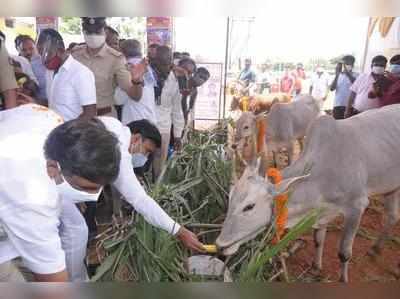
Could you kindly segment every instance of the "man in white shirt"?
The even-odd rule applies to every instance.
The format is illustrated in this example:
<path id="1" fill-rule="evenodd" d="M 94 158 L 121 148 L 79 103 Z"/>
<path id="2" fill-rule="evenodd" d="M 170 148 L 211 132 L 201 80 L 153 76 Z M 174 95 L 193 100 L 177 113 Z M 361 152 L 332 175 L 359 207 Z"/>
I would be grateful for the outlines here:
<path id="1" fill-rule="evenodd" d="M 316 70 L 316 73 L 312 76 L 311 80 L 310 89 L 310 95 L 312 96 L 320 102 L 321 108 L 326 99 L 328 95 L 330 84 L 330 80 L 329 75 L 325 72 L 323 67 L 322 66 L 318 66 Z"/>
<path id="2" fill-rule="evenodd" d="M 61 35 L 53 29 L 45 29 L 40 33 L 37 46 L 43 62 L 47 69 L 46 80 L 47 95 L 49 107 L 62 116 L 65 121 L 71 120 L 79 117 L 88 119 L 96 116 L 96 99 L 95 78 L 93 73 L 85 66 L 76 60 L 67 52 Z"/>
<path id="3" fill-rule="evenodd" d="M 134 139 L 128 127 L 123 126 L 118 120 L 108 117 L 85 120 L 73 120 L 62 124 L 62 119 L 55 113 L 42 106 L 30 104 L 0 112 L 0 162 L 2 166 L 0 172 L 0 222 L 6 234 L 0 238 L 0 271 L 8 271 L 8 273 L 0 273 L 0 277 L 6 280 L 10 278 L 10 262 L 17 257 L 21 257 L 25 266 L 33 272 L 36 281 L 68 281 L 63 243 L 59 234 L 61 216 L 63 212 L 62 202 L 67 202 L 76 213 L 80 214 L 74 203 L 96 200 L 104 185 L 111 183 L 119 190 L 126 200 L 150 223 L 167 231 L 176 236 L 188 247 L 203 252 L 202 245 L 192 233 L 172 220 L 142 188 L 133 172 L 131 163 Z M 75 224 L 79 232 L 69 242 L 78 246 L 86 253 L 86 244 L 81 244 L 87 238 L 80 226 L 87 226 L 81 214 Z M 83 259 L 73 267 L 84 269 Z M 25 151 L 28 143 L 30 151 Z"/>
<path id="4" fill-rule="evenodd" d="M 114 97 L 117 105 L 123 105 L 122 112 L 122 123 L 125 125 L 137 120 L 146 119 L 155 124 L 157 123 L 155 108 L 155 99 L 154 88 L 156 83 L 149 65 L 146 72 L 143 77 L 143 84 L 144 84 L 141 98 L 138 100 L 134 100 L 124 91 L 117 86 Z M 140 42 L 134 39 L 129 39 L 121 42 L 121 50 L 130 65 L 135 65 L 143 61 Z"/>
<path id="5" fill-rule="evenodd" d="M 162 136 L 162 143 L 161 150 L 156 152 L 154 162 L 153 161 L 155 177 L 158 177 L 167 159 L 168 149 L 170 142 L 171 127 L 173 124 L 174 132 L 174 146 L 175 150 L 180 150 L 181 146 L 181 138 L 185 123 L 182 108 L 182 96 L 179 89 L 178 76 L 173 69 L 172 53 L 170 48 L 166 46 L 159 46 L 156 50 L 156 58 L 154 59 L 153 68 L 156 74 L 157 85 L 155 89 L 156 114 L 157 118 L 157 126 Z"/>

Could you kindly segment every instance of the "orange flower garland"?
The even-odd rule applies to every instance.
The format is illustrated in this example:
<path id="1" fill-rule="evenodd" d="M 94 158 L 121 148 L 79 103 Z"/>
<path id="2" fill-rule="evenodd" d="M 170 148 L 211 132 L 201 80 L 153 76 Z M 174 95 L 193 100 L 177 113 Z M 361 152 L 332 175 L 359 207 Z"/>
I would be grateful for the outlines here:
<path id="1" fill-rule="evenodd" d="M 251 99 L 247 96 L 243 96 L 240 101 L 240 102 L 242 105 L 242 110 L 243 112 L 247 112 L 249 109 L 249 101 Z"/>
<path id="2" fill-rule="evenodd" d="M 277 243 L 280 240 L 284 233 L 288 215 L 288 209 L 286 205 L 288 198 L 288 193 L 284 193 L 279 195 L 274 198 L 275 202 L 275 207 L 274 211 L 275 215 L 275 222 L 276 234 L 273 240 L 273 243 Z M 280 171 L 275 168 L 269 168 L 267 171 L 267 177 L 271 180 L 273 184 L 277 185 L 282 181 L 282 177 Z"/>
<path id="3" fill-rule="evenodd" d="M 264 151 L 264 142 L 266 131 L 266 127 L 267 125 L 265 119 L 258 119 L 256 123 L 257 129 L 257 153 L 259 154 Z"/>

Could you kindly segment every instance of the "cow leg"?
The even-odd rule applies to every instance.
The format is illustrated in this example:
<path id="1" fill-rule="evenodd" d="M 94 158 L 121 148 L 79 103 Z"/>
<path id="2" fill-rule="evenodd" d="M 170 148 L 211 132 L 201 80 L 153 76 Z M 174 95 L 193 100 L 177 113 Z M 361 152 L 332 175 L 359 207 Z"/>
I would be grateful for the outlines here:
<path id="1" fill-rule="evenodd" d="M 288 165 L 291 165 L 293 161 L 294 151 L 294 149 L 293 142 L 290 142 L 287 149 L 288 153 Z"/>
<path id="2" fill-rule="evenodd" d="M 303 138 L 299 138 L 298 140 L 300 149 L 300 152 L 302 152 L 304 148 L 304 139 Z"/>
<path id="3" fill-rule="evenodd" d="M 387 240 L 392 229 L 396 224 L 400 218 L 399 207 L 400 194 L 399 190 L 384 197 L 385 223 L 381 234 L 369 252 L 371 256 L 380 255 L 383 246 L 386 240 Z"/>
<path id="4" fill-rule="evenodd" d="M 353 242 L 359 227 L 362 215 L 366 207 L 360 206 L 362 207 L 354 207 L 345 215 L 344 220 L 344 229 L 341 240 L 340 245 L 339 252 L 338 256 L 341 263 L 341 267 L 340 280 L 342 282 L 348 282 L 348 270 L 349 260 L 351 259 L 352 253 Z"/>
<path id="5" fill-rule="evenodd" d="M 313 267 L 312 267 L 315 272 L 319 274 L 322 269 L 322 260 L 324 245 L 325 238 L 326 236 L 327 228 L 328 227 L 324 226 L 314 230 L 314 236 L 313 234 L 314 239 L 314 243 L 316 250 L 316 252 L 313 263 Z"/>
<path id="6" fill-rule="evenodd" d="M 273 161 L 273 165 L 276 169 L 278 167 L 277 162 L 277 155 L 276 151 L 272 151 Z"/>

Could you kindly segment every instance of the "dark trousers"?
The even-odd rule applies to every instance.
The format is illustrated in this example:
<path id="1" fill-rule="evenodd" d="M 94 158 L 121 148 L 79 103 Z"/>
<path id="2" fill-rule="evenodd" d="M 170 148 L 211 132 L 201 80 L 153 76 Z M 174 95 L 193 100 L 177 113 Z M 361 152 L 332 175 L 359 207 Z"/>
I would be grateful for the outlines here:
<path id="1" fill-rule="evenodd" d="M 333 115 L 334 119 L 344 119 L 345 112 L 346 108 L 345 106 L 336 106 L 338 107 L 334 107 L 332 113 L 332 117 Z"/>

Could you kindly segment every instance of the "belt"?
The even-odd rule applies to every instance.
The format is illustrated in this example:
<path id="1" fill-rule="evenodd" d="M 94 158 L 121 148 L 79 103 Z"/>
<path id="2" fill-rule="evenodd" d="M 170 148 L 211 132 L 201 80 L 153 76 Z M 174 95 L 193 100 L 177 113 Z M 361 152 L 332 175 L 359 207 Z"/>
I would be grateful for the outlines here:
<path id="1" fill-rule="evenodd" d="M 100 116 L 108 114 L 112 112 L 112 107 L 110 106 L 106 107 L 100 108 L 97 109 L 97 115 Z"/>

